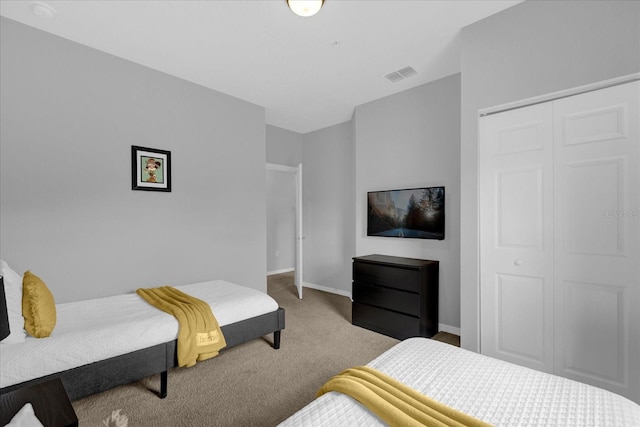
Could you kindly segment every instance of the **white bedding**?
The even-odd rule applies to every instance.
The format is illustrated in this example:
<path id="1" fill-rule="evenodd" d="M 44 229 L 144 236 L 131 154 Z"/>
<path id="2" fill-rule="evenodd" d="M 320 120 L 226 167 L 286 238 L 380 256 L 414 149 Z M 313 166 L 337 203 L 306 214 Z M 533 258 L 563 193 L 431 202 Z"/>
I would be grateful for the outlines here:
<path id="1" fill-rule="evenodd" d="M 22 343 L 8 344 L 0 343 L 0 388 L 127 353 L 177 339 L 178 323 L 174 317 L 150 305 L 135 293 L 115 296 L 56 305 L 57 322 L 51 337 L 40 339 L 29 337 Z M 265 293 L 220 280 L 175 287 L 186 293 L 208 302 L 220 327 L 277 310 L 278 303 Z"/>
<path id="2" fill-rule="evenodd" d="M 498 360 L 425 338 L 412 338 L 399 343 L 367 365 L 390 375 L 426 395 L 456 409 L 497 426 L 590 426 L 640 427 L 640 406 L 623 397 L 605 390 L 564 378 L 547 374 Z M 375 415 L 348 396 L 335 392 L 330 392 L 315 400 L 283 422 L 280 426 L 385 426 Z"/>

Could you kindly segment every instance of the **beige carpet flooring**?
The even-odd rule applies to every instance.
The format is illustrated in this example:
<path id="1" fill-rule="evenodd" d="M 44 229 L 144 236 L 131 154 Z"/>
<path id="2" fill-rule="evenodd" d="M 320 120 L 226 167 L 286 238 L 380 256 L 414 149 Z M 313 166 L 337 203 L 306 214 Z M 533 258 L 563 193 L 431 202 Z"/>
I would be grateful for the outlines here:
<path id="1" fill-rule="evenodd" d="M 286 311 L 286 327 L 282 334 L 281 348 L 275 351 L 271 346 L 271 336 L 249 342 L 222 352 L 218 357 L 202 362 L 191 368 L 176 368 L 169 372 L 168 398 L 159 399 L 156 394 L 159 389 L 159 375 L 73 402 L 81 426 L 237 426 L 274 426 L 311 401 L 319 387 L 332 376 L 351 366 L 366 364 L 399 341 L 351 324 L 351 304 L 349 298 L 305 288 L 302 300 L 298 300 L 291 273 L 269 276 L 268 292 Z M 455 345 L 459 345 L 459 337 L 441 332 L 436 338 Z M 114 421 L 120 416 L 120 424 Z"/>

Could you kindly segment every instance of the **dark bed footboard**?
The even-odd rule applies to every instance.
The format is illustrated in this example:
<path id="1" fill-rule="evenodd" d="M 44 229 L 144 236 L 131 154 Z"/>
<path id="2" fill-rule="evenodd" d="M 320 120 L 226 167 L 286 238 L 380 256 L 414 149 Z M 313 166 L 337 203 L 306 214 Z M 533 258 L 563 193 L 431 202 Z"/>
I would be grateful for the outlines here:
<path id="1" fill-rule="evenodd" d="M 159 397 L 163 398 L 167 396 L 168 388 L 168 369 L 177 366 L 176 341 L 172 341 L 75 368 L 0 389 L 0 395 L 26 386 L 43 382 L 55 378 L 61 378 L 69 397 L 72 401 L 122 385 L 130 383 L 155 374 L 161 374 Z M 280 345 L 280 332 L 285 326 L 284 308 L 280 308 L 276 311 L 221 327 L 227 346 L 222 352 L 226 349 L 257 338 L 273 333 L 273 348 L 278 349 Z"/>

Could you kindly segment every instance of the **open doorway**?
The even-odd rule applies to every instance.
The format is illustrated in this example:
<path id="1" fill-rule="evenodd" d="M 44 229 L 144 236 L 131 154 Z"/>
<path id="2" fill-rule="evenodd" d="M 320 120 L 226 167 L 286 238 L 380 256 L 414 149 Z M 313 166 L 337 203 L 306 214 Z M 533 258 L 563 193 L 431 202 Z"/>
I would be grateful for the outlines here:
<path id="1" fill-rule="evenodd" d="M 267 212 L 267 271 L 269 275 L 294 271 L 294 280 L 299 298 L 302 299 L 303 256 L 302 197 L 302 164 L 295 167 L 272 164 L 266 164 Z"/>

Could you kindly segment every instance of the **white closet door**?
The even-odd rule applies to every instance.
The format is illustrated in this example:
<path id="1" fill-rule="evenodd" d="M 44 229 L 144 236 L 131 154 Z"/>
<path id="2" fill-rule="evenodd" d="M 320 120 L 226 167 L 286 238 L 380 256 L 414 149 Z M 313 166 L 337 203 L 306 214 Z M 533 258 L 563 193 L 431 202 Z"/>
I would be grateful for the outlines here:
<path id="1" fill-rule="evenodd" d="M 640 156 L 638 100 L 640 96 L 640 82 L 635 82 L 554 101 L 555 177 L 554 225 L 555 245 L 555 320 L 557 327 L 555 343 L 555 366 L 558 374 L 609 389 L 640 402 Z"/>
<path id="2" fill-rule="evenodd" d="M 551 223 L 553 195 L 552 168 L 553 161 L 552 112 L 551 104 L 540 104 L 485 117 L 480 120 L 480 160 L 481 300 L 481 353 L 547 372 L 553 372 L 553 240 Z"/>

